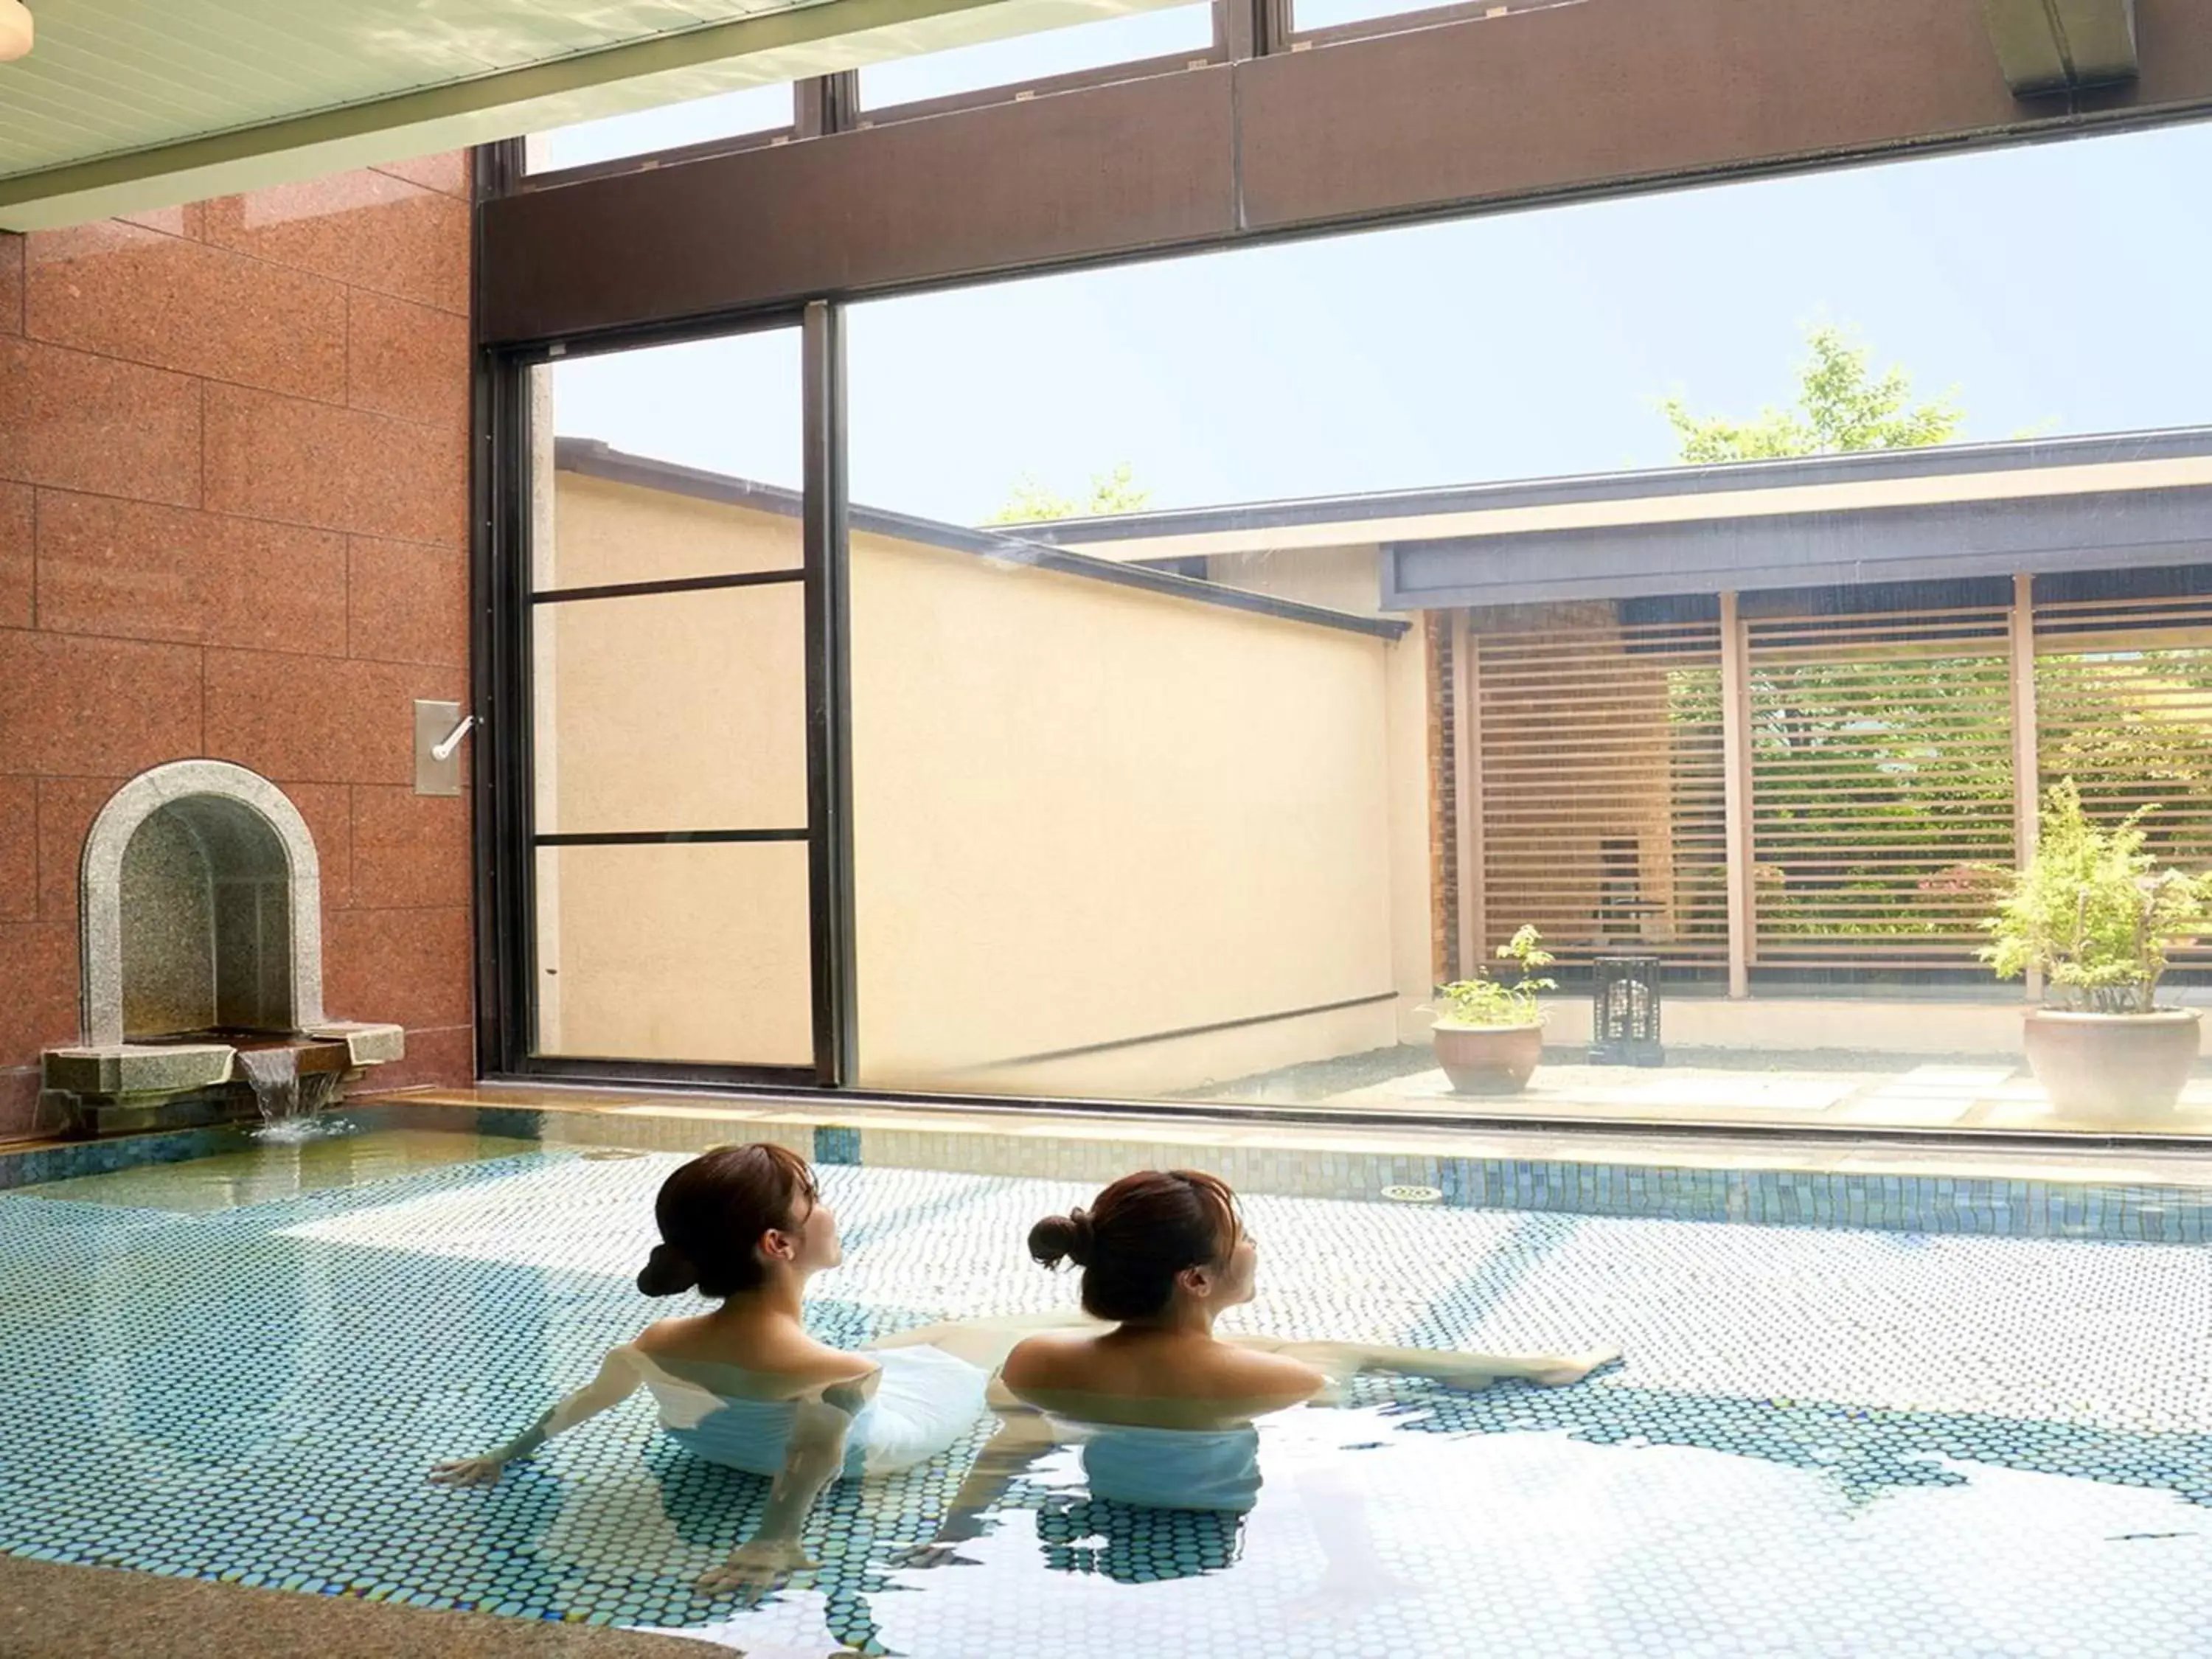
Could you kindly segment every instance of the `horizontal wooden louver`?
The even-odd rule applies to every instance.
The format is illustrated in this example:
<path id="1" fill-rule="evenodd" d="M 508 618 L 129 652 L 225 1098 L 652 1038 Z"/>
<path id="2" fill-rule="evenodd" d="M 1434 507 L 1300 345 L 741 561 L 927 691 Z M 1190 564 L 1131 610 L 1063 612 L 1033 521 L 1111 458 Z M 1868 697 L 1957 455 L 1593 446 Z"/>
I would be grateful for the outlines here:
<path id="1" fill-rule="evenodd" d="M 2015 827 L 2008 611 L 1999 608 L 1752 619 L 1747 626 L 1753 966 L 1851 969 L 1971 966 L 1990 908 L 1990 871 L 2013 863 Z"/>
<path id="2" fill-rule="evenodd" d="M 1474 789 L 1462 792 L 1480 805 L 1478 959 L 1484 960 L 1521 925 L 1533 922 L 1564 963 L 1584 960 L 1605 949 L 1649 949 L 1675 963 L 1724 964 L 1727 951 L 1724 797 L 1718 623 L 1580 625 L 1571 611 L 1551 627 L 1526 610 L 1503 614 L 1471 612 L 1468 678 L 1475 700 Z"/>
<path id="3" fill-rule="evenodd" d="M 2145 822 L 2151 845 L 2165 860 L 2194 872 L 2212 869 L 2212 598 L 2178 598 L 2037 605 L 2035 618 L 2039 771 L 2044 786 L 2070 775 L 2078 782 L 2093 817 L 2109 823 L 2146 804 L 2157 808 Z M 2212 940 L 2172 952 L 2177 965 L 2212 966 Z"/>

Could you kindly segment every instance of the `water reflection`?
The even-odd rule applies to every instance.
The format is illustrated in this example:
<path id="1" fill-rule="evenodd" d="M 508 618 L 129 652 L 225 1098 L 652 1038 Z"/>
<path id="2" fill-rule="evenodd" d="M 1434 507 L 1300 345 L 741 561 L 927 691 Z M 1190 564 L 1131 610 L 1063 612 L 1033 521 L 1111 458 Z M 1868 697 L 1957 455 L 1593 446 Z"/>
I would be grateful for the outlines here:
<path id="1" fill-rule="evenodd" d="M 1045 1563 L 1053 1571 L 1102 1576 L 1121 1583 L 1139 1583 L 1225 1571 L 1241 1554 L 1243 1519 L 1242 1513 L 1146 1509 L 1109 1500 L 1085 1498 L 1054 1503 L 1038 1511 L 1036 1526 Z"/>
<path id="2" fill-rule="evenodd" d="M 2212 1600 L 2163 1576 L 2212 1563 L 2202 1516 L 2167 1495 L 1949 1462 L 1950 1484 L 1910 1488 L 1869 1509 L 1843 1501 L 1825 1474 L 1690 1448 L 1595 1446 L 1555 1434 L 1438 1437 L 1376 1413 L 1347 1419 L 1338 1435 L 1298 1438 L 1291 1424 L 1261 1425 L 1267 1483 L 1248 1516 L 1209 1517 L 1223 1532 L 1097 1504 L 1075 1491 L 1073 1454 L 1060 1467 L 1066 1486 L 1012 1495 L 963 1553 L 971 1571 L 906 1571 L 893 1582 L 927 1594 L 875 1598 L 879 1638 L 895 1653 L 958 1655 L 984 1651 L 995 1628 L 1050 1632 L 1031 1650 L 1059 1658 L 1252 1650 L 1348 1654 L 1464 1653 L 1477 1626 L 1499 1650 L 1608 1654 L 1742 1651 L 1782 1654 L 2039 1652 L 2057 1632 L 2079 1637 L 2129 1620 L 2131 1653 L 2198 1653 L 2212 1627 Z M 1234 1548 L 1201 1559 L 1231 1526 Z"/>
<path id="3" fill-rule="evenodd" d="M 191 1215 L 244 1209 L 314 1194 L 350 1188 L 423 1171 L 539 1152 L 535 1141 L 445 1131 L 397 1129 L 361 1133 L 347 1120 L 324 1118 L 235 1132 L 240 1149 L 176 1163 L 154 1164 L 54 1181 L 18 1189 L 25 1196 Z"/>
<path id="4" fill-rule="evenodd" d="M 1505 1644 L 1596 1654 L 1681 1651 L 1765 1631 L 1764 1653 L 2029 1653 L 2048 1634 L 2130 1627 L 2132 1654 L 2192 1655 L 2212 1650 L 2212 1598 L 2192 1587 L 2212 1559 L 2212 1439 L 1995 1419 L 1686 1396 L 1612 1384 L 1555 1392 L 1507 1385 L 1486 1395 L 1377 1378 L 1346 1408 L 1298 1407 L 1252 1425 L 1248 1507 L 1198 1510 L 1130 1504 L 1097 1494 L 1092 1474 L 1115 1429 L 1042 1418 L 1048 1434 L 1000 1431 L 965 1464 L 961 1492 L 933 1526 L 902 1493 L 896 1512 L 758 1603 L 688 1628 L 754 1652 L 1048 1653 L 1054 1659 L 1249 1650 L 1350 1654 L 1463 1651 L 1469 1622 L 1496 1627 Z"/>
<path id="5" fill-rule="evenodd" d="M 643 1396 L 466 1502 L 422 1481 L 427 1460 L 504 1431 L 635 1328 L 639 1188 L 663 1166 L 542 1155 L 425 1170 L 356 1198 L 323 1190 L 199 1214 L 0 1193 L 0 1548 L 191 1574 L 684 1631 L 757 1655 L 904 1654 L 930 1659 L 1466 1653 L 1473 1647 L 1566 1654 L 2022 1655 L 2047 1650 L 2197 1657 L 2212 1650 L 2212 1439 L 2185 1334 L 2202 1324 L 2202 1252 L 2037 1240 L 1990 1251 L 1916 1247 L 1908 1265 L 1942 1291 L 1900 1307 L 1879 1257 L 1844 1279 L 1858 1330 L 1803 1301 L 1757 1294 L 1850 1256 L 1854 1236 L 1595 1226 L 1582 1233 L 1585 1282 L 1627 1282 L 1647 1309 L 1627 1370 L 1576 1388 L 1463 1390 L 1395 1376 L 1356 1378 L 1347 1407 L 1263 1414 L 1252 1425 L 1251 1507 L 1195 1512 L 1133 1504 L 1099 1491 L 1097 1445 L 1059 1414 L 1024 1419 L 1036 1436 L 1006 1439 L 989 1416 L 940 1455 L 885 1478 L 832 1482 L 806 1531 L 815 1565 L 751 1599 L 694 1588 L 760 1522 L 771 1480 L 715 1467 L 673 1442 Z M 810 1301 L 807 1329 L 844 1348 L 908 1321 L 872 1282 L 866 1302 Z M 2152 1312 L 2126 1351 L 2133 1370 L 2084 1371 L 2100 1306 Z M 853 1174 L 854 1233 L 915 1208 L 914 1178 L 899 1176 L 872 1210 Z M 1981 1334 L 1987 1387 L 1963 1394 L 1952 1355 L 1960 1326 Z M 1904 1408 L 1919 1399 L 2009 1398 L 2015 1411 Z M 1825 1343 L 1832 1363 L 1817 1374 L 1784 1370 L 1778 1358 Z M 2009 1323 L 1972 1323 L 1982 1305 L 2000 1304 Z M 1728 1289 L 1727 1320 L 1698 1308 Z"/>

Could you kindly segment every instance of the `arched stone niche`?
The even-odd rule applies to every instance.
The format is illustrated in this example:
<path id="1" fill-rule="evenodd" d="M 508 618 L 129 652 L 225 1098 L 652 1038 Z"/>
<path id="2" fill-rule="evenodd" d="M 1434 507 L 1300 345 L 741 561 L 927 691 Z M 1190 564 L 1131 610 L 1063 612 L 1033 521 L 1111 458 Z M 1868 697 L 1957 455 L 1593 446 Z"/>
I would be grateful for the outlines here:
<path id="1" fill-rule="evenodd" d="M 81 1022 L 83 1042 L 95 1048 L 203 1030 L 299 1032 L 323 1025 L 319 861 L 312 836 L 298 810 L 276 786 L 246 768 L 216 760 L 185 760 L 155 767 L 123 785 L 101 810 L 87 836 L 81 865 Z"/>

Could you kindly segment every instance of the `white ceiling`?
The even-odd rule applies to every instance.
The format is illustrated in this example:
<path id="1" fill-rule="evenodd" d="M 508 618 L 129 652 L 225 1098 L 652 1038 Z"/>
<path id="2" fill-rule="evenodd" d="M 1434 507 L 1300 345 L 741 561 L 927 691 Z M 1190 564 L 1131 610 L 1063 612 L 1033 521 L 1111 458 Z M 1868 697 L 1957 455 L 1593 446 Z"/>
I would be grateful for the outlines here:
<path id="1" fill-rule="evenodd" d="M 27 58 L 0 66 L 0 228 L 39 228 L 441 150 L 750 85 L 827 73 L 872 61 L 1144 9 L 1162 0 L 33 0 L 38 43 Z"/>

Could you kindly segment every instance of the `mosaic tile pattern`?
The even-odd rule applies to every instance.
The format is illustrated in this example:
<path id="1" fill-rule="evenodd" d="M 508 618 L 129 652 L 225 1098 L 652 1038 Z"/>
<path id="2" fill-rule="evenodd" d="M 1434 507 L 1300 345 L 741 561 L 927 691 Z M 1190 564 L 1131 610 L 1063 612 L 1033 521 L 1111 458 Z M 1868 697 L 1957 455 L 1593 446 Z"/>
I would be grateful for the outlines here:
<path id="1" fill-rule="evenodd" d="M 1364 1378 L 1349 1410 L 1291 1413 L 1265 1429 L 1261 1504 L 1247 1517 L 1176 1515 L 1092 1501 L 1072 1450 L 1048 1453 L 970 1519 L 952 1504 L 988 1425 L 946 1457 L 902 1477 L 833 1487 L 808 1533 L 819 1566 L 757 1607 L 691 1589 L 758 1516 L 767 1482 L 693 1461 L 661 1438 L 641 1398 L 554 1443 L 489 1492 L 444 1492 L 422 1480 L 428 1463 L 503 1439 L 655 1312 L 629 1285 L 673 1152 L 612 1159 L 555 1147 L 293 1191 L 264 1176 L 222 1208 L 110 1185 L 105 1200 L 0 1193 L 0 1548 L 33 1556 L 549 1619 L 678 1627 L 761 1654 L 906 1653 L 928 1659 L 1520 1652 L 1585 1655 L 2198 1655 L 2212 1650 L 2212 1281 L 2194 1244 L 1832 1231 L 1254 1194 L 1247 1211 L 1262 1251 L 1262 1300 L 1237 1318 L 1273 1333 L 1494 1349 L 1622 1346 L 1627 1363 L 1574 1389 L 1467 1392 Z M 1019 1259 L 1018 1237 L 1036 1216 L 1090 1197 L 1092 1183 L 833 1163 L 821 1171 L 850 1250 L 809 1317 L 841 1344 L 939 1317 L 1064 1307 L 1073 1287 Z M 176 1182 L 236 1178 L 183 1164 Z"/>

